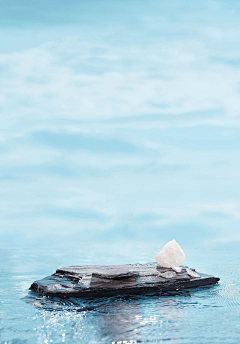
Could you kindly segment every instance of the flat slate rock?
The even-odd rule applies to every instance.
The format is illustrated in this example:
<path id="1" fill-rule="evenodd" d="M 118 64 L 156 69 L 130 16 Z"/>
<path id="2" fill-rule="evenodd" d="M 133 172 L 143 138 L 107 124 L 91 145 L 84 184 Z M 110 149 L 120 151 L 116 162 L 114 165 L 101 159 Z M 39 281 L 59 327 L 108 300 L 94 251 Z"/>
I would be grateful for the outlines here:
<path id="1" fill-rule="evenodd" d="M 93 297 L 108 296 L 124 294 L 137 294 L 157 292 L 165 292 L 192 288 L 214 284 L 218 282 L 219 278 L 204 274 L 198 273 L 201 276 L 197 278 L 190 277 L 186 271 L 186 267 L 183 268 L 181 273 L 176 273 L 170 268 L 164 268 L 155 263 L 150 263 L 146 264 L 133 264 L 106 266 L 91 265 L 79 266 L 72 266 L 59 269 L 52 275 L 38 281 L 33 282 L 29 289 L 40 294 L 40 295 L 64 298 L 71 297 Z M 165 272 L 171 272 L 172 277 L 168 278 L 164 277 Z"/>

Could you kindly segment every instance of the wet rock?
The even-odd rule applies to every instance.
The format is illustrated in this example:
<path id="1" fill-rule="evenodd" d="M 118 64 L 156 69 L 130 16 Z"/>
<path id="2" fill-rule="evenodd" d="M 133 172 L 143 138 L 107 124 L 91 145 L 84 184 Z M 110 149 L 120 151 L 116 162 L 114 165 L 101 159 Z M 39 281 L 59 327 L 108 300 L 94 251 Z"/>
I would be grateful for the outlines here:
<path id="1" fill-rule="evenodd" d="M 177 273 L 172 269 L 168 269 L 160 266 L 155 263 L 149 263 L 147 264 L 135 264 L 104 266 L 89 265 L 81 266 L 74 266 L 58 269 L 54 274 L 43 279 L 32 283 L 30 290 L 46 296 L 55 296 L 64 298 L 69 297 L 92 297 L 109 296 L 123 294 L 138 294 L 158 292 L 157 293 L 191 288 L 213 284 L 218 282 L 219 278 L 200 273 L 198 279 L 194 276 L 190 276 L 184 267 L 181 273 Z"/>

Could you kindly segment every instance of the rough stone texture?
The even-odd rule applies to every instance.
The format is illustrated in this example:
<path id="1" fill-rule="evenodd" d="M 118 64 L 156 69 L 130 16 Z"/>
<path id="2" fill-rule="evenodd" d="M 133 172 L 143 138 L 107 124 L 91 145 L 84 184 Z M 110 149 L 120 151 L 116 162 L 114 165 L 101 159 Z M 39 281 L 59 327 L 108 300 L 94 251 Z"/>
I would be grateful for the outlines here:
<path id="1" fill-rule="evenodd" d="M 169 268 L 178 267 L 183 264 L 185 260 L 185 256 L 183 251 L 179 244 L 174 240 L 170 241 L 169 241 L 157 255 L 156 258 L 157 263 L 164 267 L 165 267 Z"/>
<path id="2" fill-rule="evenodd" d="M 109 266 L 94 266 L 90 265 L 80 266 L 72 266 L 59 269 L 52 275 L 38 281 L 33 282 L 29 289 L 38 293 L 41 295 L 63 297 L 61 298 L 72 297 L 92 297 L 109 296 L 123 294 L 141 294 L 151 292 L 162 292 L 192 288 L 217 283 L 220 279 L 215 277 L 204 274 L 199 274 L 200 278 L 195 278 L 188 275 L 186 271 L 186 267 L 183 268 L 181 273 L 177 273 L 171 269 L 164 268 L 154 263 L 146 264 L 133 264 Z"/>

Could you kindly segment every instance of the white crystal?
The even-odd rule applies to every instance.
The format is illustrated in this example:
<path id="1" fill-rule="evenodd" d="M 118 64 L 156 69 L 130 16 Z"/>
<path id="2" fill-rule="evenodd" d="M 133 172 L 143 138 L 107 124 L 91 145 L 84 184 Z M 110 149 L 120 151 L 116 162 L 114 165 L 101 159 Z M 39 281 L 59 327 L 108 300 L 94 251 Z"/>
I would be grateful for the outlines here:
<path id="1" fill-rule="evenodd" d="M 185 256 L 183 251 L 179 244 L 174 240 L 172 240 L 165 245 L 161 251 L 157 254 L 156 259 L 157 263 L 164 267 L 170 268 L 175 267 L 179 267 L 185 260 Z"/>
<path id="2" fill-rule="evenodd" d="M 168 271 L 164 273 L 162 273 L 161 272 L 160 277 L 163 277 L 168 279 L 173 278 L 177 277 L 176 276 L 176 272 L 172 271 Z"/>
<path id="3" fill-rule="evenodd" d="M 178 273 L 181 273 L 182 271 L 182 267 L 172 267 L 172 271 L 173 270 Z"/>
<path id="4" fill-rule="evenodd" d="M 188 268 L 186 268 L 187 274 L 192 277 L 195 278 L 200 278 L 201 276 L 199 274 L 192 270 Z"/>

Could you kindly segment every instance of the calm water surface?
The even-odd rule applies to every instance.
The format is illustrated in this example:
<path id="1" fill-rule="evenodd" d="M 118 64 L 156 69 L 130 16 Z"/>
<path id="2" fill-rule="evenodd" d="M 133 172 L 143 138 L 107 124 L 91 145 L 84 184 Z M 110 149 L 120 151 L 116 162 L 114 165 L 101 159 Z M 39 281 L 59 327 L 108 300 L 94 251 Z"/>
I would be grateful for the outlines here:
<path id="1" fill-rule="evenodd" d="M 189 265 L 196 268 L 200 271 L 221 277 L 221 281 L 218 285 L 161 296 L 152 295 L 130 296 L 95 299 L 71 299 L 62 301 L 58 299 L 50 300 L 28 291 L 31 282 L 52 273 L 60 266 L 83 264 L 113 264 L 141 262 L 151 261 L 155 247 L 150 247 L 144 252 L 122 252 L 120 247 L 115 246 L 115 253 L 108 254 L 107 250 L 99 251 L 75 247 L 58 249 L 12 249 L 1 250 L 1 261 L 3 262 L 1 270 L 1 343 L 101 343 L 158 343 L 167 341 L 171 343 L 238 343 L 240 334 L 240 301 L 239 292 L 240 282 L 239 278 L 240 266 L 239 261 L 240 255 L 238 249 L 214 250 L 186 249 Z"/>

